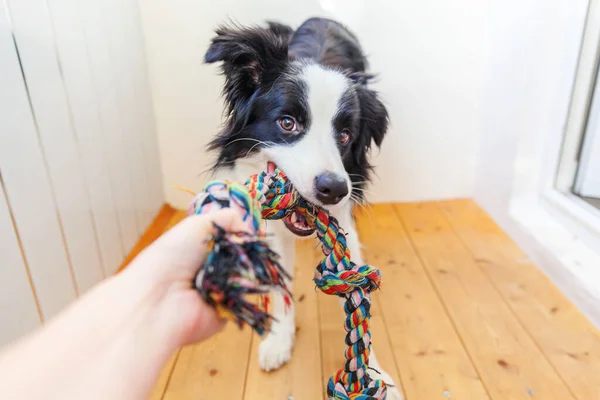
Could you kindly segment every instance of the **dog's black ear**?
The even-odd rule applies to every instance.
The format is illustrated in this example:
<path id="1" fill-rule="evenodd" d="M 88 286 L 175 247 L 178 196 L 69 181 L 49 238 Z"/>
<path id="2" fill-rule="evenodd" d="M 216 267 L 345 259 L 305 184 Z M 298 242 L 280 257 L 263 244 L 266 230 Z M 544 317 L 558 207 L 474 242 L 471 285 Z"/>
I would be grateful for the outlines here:
<path id="1" fill-rule="evenodd" d="M 216 29 L 216 35 L 212 40 L 211 44 L 204 57 L 206 63 L 222 62 L 222 71 L 226 79 L 224 90 L 231 111 L 240 100 L 248 100 L 261 83 L 271 79 L 284 69 L 287 62 L 288 45 L 285 37 L 275 30 L 266 28 L 251 27 L 247 28 L 239 27 L 224 26 Z"/>
<path id="2" fill-rule="evenodd" d="M 205 62 L 209 63 L 222 62 L 238 67 L 250 67 L 258 72 L 262 68 L 266 68 L 269 64 L 285 62 L 287 59 L 287 37 L 282 30 L 283 25 L 276 25 L 271 22 L 268 29 L 257 27 L 238 27 L 222 26 L 216 30 L 216 35 L 212 40 L 211 44 L 205 55 Z"/>
<path id="3" fill-rule="evenodd" d="M 290 26 L 274 21 L 266 21 L 269 30 L 270 30 L 278 36 L 282 37 L 282 38 L 288 42 L 291 38 L 294 33 L 294 31 Z"/>
<path id="4" fill-rule="evenodd" d="M 351 150 L 345 159 L 344 164 L 353 181 L 353 186 L 358 189 L 354 191 L 353 196 L 360 201 L 365 197 L 362 189 L 369 180 L 373 166 L 369 161 L 369 150 L 374 142 L 379 148 L 388 129 L 389 121 L 387 109 L 377 96 L 377 93 L 371 90 L 364 84 L 358 83 L 354 86 L 358 97 L 360 114 L 360 122 L 358 135 L 352 144 Z"/>
<path id="5" fill-rule="evenodd" d="M 360 103 L 361 123 L 360 128 L 361 132 L 361 136 L 365 142 L 363 142 L 368 149 L 372 141 L 379 147 L 380 147 L 387 132 L 389 121 L 389 117 L 387 109 L 378 97 L 377 93 L 363 85 L 355 85 Z"/>

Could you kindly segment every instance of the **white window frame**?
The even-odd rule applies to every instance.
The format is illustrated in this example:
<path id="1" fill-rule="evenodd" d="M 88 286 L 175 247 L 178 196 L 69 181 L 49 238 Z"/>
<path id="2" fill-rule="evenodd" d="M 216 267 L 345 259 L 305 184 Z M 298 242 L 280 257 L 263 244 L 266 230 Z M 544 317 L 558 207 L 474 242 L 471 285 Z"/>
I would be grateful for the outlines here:
<path id="1" fill-rule="evenodd" d="M 541 184 L 541 205 L 589 246 L 600 249 L 600 210 L 588 203 L 573 193 L 578 166 L 578 159 L 581 145 L 586 129 L 589 111 L 599 69 L 600 51 L 600 0 L 590 0 L 584 33 L 580 47 L 580 54 L 575 79 L 572 85 L 571 101 L 564 130 L 556 130 L 551 132 L 542 167 Z"/>

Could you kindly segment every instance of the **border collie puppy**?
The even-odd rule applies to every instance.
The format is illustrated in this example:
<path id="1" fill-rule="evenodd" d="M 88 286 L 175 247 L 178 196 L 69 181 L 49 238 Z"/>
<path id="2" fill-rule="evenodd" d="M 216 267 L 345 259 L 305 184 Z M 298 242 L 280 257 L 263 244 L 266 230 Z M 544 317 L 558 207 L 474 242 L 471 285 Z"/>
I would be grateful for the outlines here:
<path id="1" fill-rule="evenodd" d="M 347 233 L 347 241 L 355 264 L 362 264 L 360 245 L 352 216 L 353 203 L 363 201 L 363 188 L 369 181 L 371 167 L 367 157 L 372 143 L 380 147 L 388 126 L 388 113 L 376 93 L 368 88 L 367 61 L 355 36 L 341 24 L 327 19 L 313 18 L 306 21 L 295 31 L 286 26 L 272 22 L 265 28 L 228 26 L 219 28 L 204 58 L 207 63 L 220 63 L 225 82 L 223 91 L 226 105 L 226 119 L 224 128 L 208 147 L 218 154 L 213 170 L 217 177 L 244 181 L 251 175 L 264 171 L 270 160 L 284 171 L 304 198 L 329 210 L 338 220 Z M 277 369 L 291 358 L 295 332 L 294 309 L 286 310 L 282 299 L 275 296 L 273 313 L 278 322 L 260 345 L 258 362 L 265 371 Z M 314 233 L 299 214 L 293 213 L 281 222 L 269 222 L 267 226 L 272 248 L 282 256 L 282 264 L 291 276 L 294 270 L 294 242 L 296 236 L 308 236 Z M 393 385 L 392 380 L 381 369 L 371 352 L 371 366 L 382 373 L 384 381 Z M 401 399 L 397 389 L 389 387 L 389 399 Z"/>

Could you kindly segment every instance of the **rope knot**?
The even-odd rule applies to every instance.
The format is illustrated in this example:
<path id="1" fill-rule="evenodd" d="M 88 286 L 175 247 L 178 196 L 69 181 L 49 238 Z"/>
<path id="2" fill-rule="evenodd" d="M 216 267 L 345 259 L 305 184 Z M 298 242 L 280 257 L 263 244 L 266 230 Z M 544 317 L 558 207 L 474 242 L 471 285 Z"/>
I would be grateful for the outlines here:
<path id="1" fill-rule="evenodd" d="M 330 295 L 343 295 L 348 294 L 358 289 L 368 293 L 380 287 L 381 277 L 380 271 L 376 268 L 368 265 L 358 266 L 354 265 L 352 269 L 340 271 L 333 271 L 329 270 L 319 271 L 319 268 L 315 272 L 314 281 L 317 287 L 323 292 Z"/>
<path id="2" fill-rule="evenodd" d="M 378 400 L 385 399 L 387 393 L 385 384 L 381 381 L 372 380 L 368 387 L 360 389 L 357 387 L 354 392 L 352 388 L 349 392 L 340 379 L 337 384 L 333 377 L 328 383 L 327 392 L 330 399 L 341 400 Z M 342 378 L 341 371 L 337 371 L 336 378 Z"/>

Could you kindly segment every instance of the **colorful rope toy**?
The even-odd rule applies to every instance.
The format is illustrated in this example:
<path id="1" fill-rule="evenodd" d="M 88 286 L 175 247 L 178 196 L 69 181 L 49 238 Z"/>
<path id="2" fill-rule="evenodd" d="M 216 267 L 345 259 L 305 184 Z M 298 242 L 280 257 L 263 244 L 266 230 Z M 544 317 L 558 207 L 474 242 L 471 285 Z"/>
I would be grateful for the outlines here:
<path id="1" fill-rule="evenodd" d="M 316 286 L 325 293 L 345 298 L 346 361 L 343 367 L 330 378 L 327 389 L 329 400 L 381 400 L 386 398 L 387 389 L 384 381 L 371 379 L 367 373 L 370 350 L 371 334 L 369 328 L 371 300 L 369 293 L 379 287 L 381 277 L 378 269 L 368 265 L 358 266 L 352 262 L 343 229 L 339 227 L 337 220 L 324 209 L 311 204 L 301 197 L 283 172 L 270 163 L 266 172 L 252 176 L 245 185 L 231 182 L 215 181 L 208 183 L 203 193 L 196 196 L 189 208 L 188 214 L 203 214 L 215 209 L 229 207 L 237 209 L 248 227 L 248 232 L 226 232 L 218 226 L 209 243 L 211 251 L 195 280 L 195 287 L 206 301 L 241 325 L 248 324 L 260 334 L 269 330 L 273 319 L 268 313 L 268 302 L 265 295 L 270 291 L 276 290 L 282 293 L 287 302 L 291 302 L 291 295 L 286 284 L 287 276 L 278 261 L 278 257 L 266 244 L 262 219 L 280 219 L 295 211 L 301 213 L 309 225 L 315 227 L 325 257 L 316 268 L 314 279 Z M 257 295 L 258 301 L 251 303 L 247 297 Z"/>

